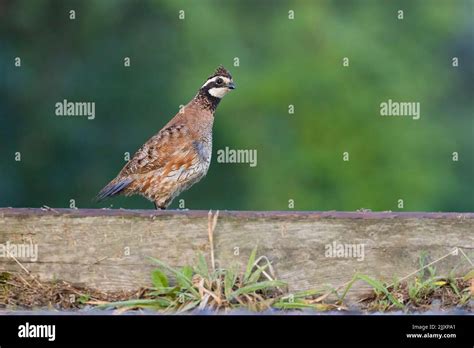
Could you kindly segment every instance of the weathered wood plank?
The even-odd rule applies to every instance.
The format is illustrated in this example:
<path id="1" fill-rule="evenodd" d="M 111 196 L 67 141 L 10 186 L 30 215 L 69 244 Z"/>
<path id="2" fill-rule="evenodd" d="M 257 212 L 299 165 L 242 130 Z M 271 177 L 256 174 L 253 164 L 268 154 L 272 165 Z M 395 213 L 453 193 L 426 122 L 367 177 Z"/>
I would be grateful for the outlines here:
<path id="1" fill-rule="evenodd" d="M 402 277 L 417 269 L 420 254 L 427 251 L 432 261 L 460 247 L 472 260 L 474 251 L 474 213 L 314 212 L 236 212 L 221 211 L 214 236 L 216 261 L 223 267 L 242 267 L 255 245 L 259 245 L 259 254 L 268 256 L 272 261 L 279 278 L 288 282 L 291 291 L 320 288 L 325 284 L 338 286 L 348 281 L 357 272 L 388 280 Z M 38 246 L 38 260 L 34 262 L 27 258 L 17 258 L 26 268 L 44 280 L 61 279 L 105 290 L 130 289 L 149 285 L 149 275 L 154 266 L 146 256 L 156 257 L 175 266 L 193 263 L 199 251 L 208 254 L 208 211 L 98 210 L 79 210 L 61 209 L 51 210 L 2 208 L 0 212 L 0 245 L 30 243 Z M 326 247 L 334 243 L 364 245 L 364 256 L 336 258 L 328 257 Z M 460 275 L 471 267 L 462 255 L 450 255 L 437 265 L 441 272 L 449 272 L 454 266 Z M 20 267 L 12 258 L 0 257 L 0 270 L 21 272 Z M 365 288 L 362 283 L 353 290 L 351 298 L 355 299 Z"/>

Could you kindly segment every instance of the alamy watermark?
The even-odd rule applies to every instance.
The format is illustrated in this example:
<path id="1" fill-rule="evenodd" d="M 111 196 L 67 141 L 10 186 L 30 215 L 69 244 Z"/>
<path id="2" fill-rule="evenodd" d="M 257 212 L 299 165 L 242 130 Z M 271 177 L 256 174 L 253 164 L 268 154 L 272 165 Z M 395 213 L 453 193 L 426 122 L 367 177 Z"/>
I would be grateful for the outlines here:
<path id="1" fill-rule="evenodd" d="M 26 259 L 30 259 L 30 261 L 35 262 L 38 260 L 38 245 L 33 243 L 25 244 L 15 244 L 8 241 L 4 244 L 0 244 L 0 257 L 12 257 Z"/>
<path id="2" fill-rule="evenodd" d="M 344 244 L 334 241 L 330 244 L 325 244 L 325 257 L 330 258 L 356 258 L 359 262 L 365 260 L 365 244 L 358 243 L 356 244 Z"/>
<path id="3" fill-rule="evenodd" d="M 380 104 L 380 116 L 407 116 L 412 117 L 412 119 L 416 120 L 420 119 L 421 114 L 420 113 L 420 102 L 399 102 L 388 99 L 388 101 L 385 101 Z"/>
<path id="4" fill-rule="evenodd" d="M 87 117 L 87 119 L 91 120 L 95 119 L 95 102 L 71 102 L 65 99 L 61 102 L 57 102 L 55 105 L 55 112 L 56 116 L 83 116 Z"/>
<path id="5" fill-rule="evenodd" d="M 231 149 L 228 147 L 224 147 L 226 148 L 217 150 L 217 163 L 247 163 L 251 167 L 256 167 L 257 163 L 257 149 Z"/>

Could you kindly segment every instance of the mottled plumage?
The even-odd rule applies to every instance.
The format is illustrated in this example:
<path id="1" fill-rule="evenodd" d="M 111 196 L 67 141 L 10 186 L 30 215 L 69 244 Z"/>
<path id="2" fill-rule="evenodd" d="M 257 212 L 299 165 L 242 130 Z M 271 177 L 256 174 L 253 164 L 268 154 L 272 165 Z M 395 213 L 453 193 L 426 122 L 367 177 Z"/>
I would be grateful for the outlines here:
<path id="1" fill-rule="evenodd" d="M 140 148 L 112 181 L 100 191 L 97 197 L 99 201 L 108 197 L 120 194 L 128 195 L 139 194 L 154 202 L 157 209 L 164 209 L 171 203 L 174 198 L 204 177 L 208 171 L 211 160 L 212 148 L 212 129 L 215 109 L 224 95 L 235 88 L 231 74 L 221 66 L 207 80 L 193 99 L 185 106 L 155 135 L 151 138 Z"/>

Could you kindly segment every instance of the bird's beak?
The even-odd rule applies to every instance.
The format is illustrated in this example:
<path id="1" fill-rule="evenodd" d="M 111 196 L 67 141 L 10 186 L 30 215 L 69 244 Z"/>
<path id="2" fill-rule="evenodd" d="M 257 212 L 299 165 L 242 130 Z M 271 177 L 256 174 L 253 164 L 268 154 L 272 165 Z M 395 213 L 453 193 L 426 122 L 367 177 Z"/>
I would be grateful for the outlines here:
<path id="1" fill-rule="evenodd" d="M 230 82 L 227 86 L 228 88 L 232 90 L 236 88 L 234 83 L 232 82 Z"/>

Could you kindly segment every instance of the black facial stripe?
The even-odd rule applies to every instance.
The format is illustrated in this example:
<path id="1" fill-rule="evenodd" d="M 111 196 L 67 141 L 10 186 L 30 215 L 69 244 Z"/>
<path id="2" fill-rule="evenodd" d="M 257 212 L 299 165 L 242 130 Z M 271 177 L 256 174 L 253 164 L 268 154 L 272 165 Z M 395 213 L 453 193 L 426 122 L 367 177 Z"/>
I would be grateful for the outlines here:
<path id="1" fill-rule="evenodd" d="M 223 80 L 223 83 L 219 84 L 218 85 L 217 81 L 214 81 L 210 82 L 206 85 L 201 88 L 201 90 L 206 91 L 207 91 L 212 88 L 223 88 L 225 87 L 225 83 Z"/>
<path id="2" fill-rule="evenodd" d="M 212 84 L 213 84 L 217 85 L 217 81 L 219 78 L 222 79 L 223 83 L 221 84 L 224 85 L 225 83 L 225 79 L 229 79 L 232 80 L 232 78 L 231 76 L 217 75 L 216 76 L 212 76 L 207 79 L 206 82 L 210 80 L 211 79 L 216 79 L 213 81 L 208 83 L 208 86 Z"/>

